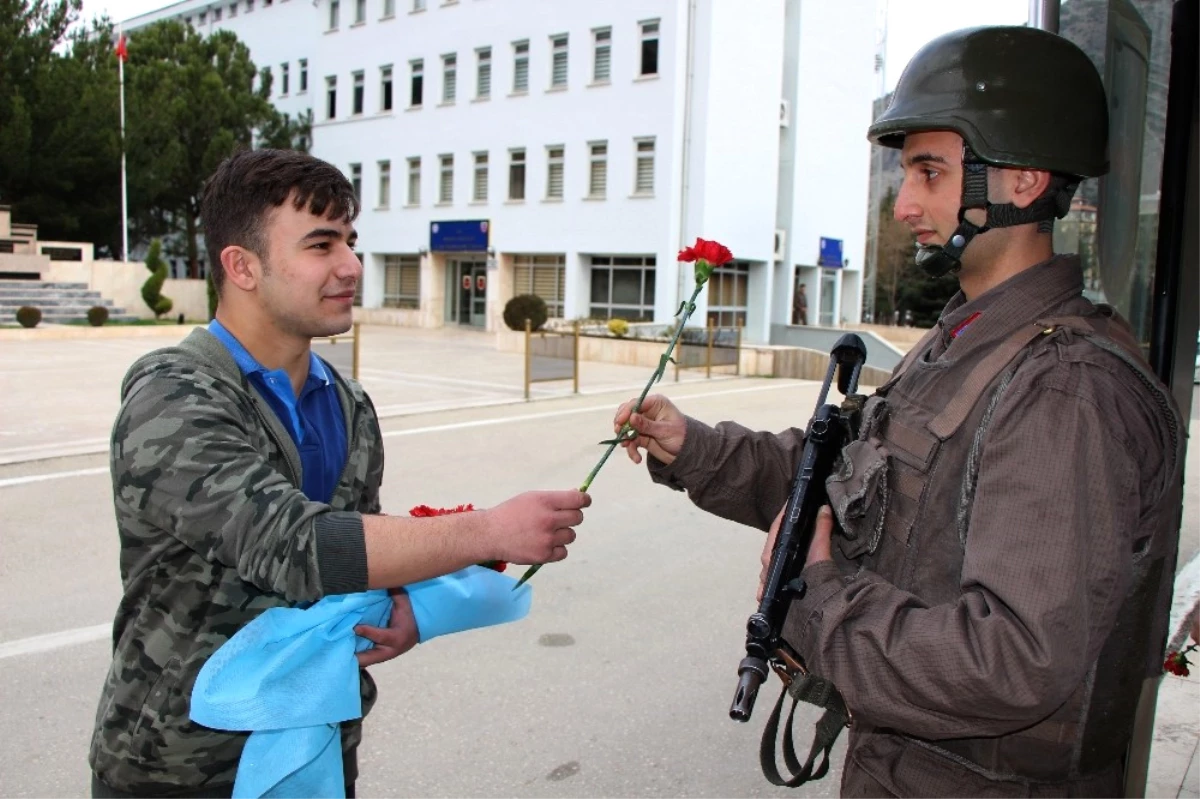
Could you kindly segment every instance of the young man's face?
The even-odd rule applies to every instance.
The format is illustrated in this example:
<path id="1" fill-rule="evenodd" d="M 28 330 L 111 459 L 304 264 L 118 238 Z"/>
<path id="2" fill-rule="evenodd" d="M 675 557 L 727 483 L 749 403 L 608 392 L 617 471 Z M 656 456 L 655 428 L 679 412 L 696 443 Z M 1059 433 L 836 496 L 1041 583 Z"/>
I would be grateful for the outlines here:
<path id="1" fill-rule="evenodd" d="M 306 209 L 298 211 L 289 200 L 268 215 L 264 233 L 267 251 L 259 284 L 260 305 L 283 333 L 308 338 L 340 334 L 351 328 L 353 298 L 362 273 L 362 266 L 352 248 L 358 236 L 350 222 L 315 216 Z"/>
<path id="2" fill-rule="evenodd" d="M 944 246 L 957 226 L 962 194 L 962 160 L 963 140 L 957 133 L 946 131 L 910 133 L 905 136 L 901 157 L 904 179 L 895 201 L 894 218 L 908 225 L 920 244 Z"/>

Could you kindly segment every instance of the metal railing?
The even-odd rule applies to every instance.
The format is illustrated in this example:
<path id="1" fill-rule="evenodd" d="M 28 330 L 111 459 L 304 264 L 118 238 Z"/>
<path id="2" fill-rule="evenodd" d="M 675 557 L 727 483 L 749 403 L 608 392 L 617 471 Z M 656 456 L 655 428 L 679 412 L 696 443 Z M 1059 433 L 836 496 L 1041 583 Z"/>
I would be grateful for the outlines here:
<path id="1" fill-rule="evenodd" d="M 350 331 L 346 333 L 334 336 L 316 338 L 312 340 L 313 351 L 329 363 L 343 375 L 351 377 L 355 380 L 359 379 L 361 339 L 360 323 L 354 323 Z"/>
<path id="2" fill-rule="evenodd" d="M 524 399 L 529 400 L 531 396 L 531 383 L 571 379 L 573 382 L 573 393 L 579 393 L 579 339 L 580 327 L 577 321 L 569 331 L 532 331 L 531 321 L 527 319 L 525 323 L 525 342 Z"/>
<path id="3" fill-rule="evenodd" d="M 707 378 L 711 378 L 714 367 L 725 367 L 732 366 L 734 375 L 740 375 L 741 327 L 719 327 L 709 326 L 702 329 L 686 329 L 681 336 L 674 353 L 675 369 L 675 381 L 679 382 L 680 369 L 704 368 Z"/>

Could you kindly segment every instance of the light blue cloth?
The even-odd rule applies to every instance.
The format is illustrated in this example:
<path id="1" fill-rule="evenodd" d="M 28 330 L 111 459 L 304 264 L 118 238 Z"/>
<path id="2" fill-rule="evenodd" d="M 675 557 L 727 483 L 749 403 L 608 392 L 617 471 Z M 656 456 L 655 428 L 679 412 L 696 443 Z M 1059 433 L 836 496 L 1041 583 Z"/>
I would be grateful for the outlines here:
<path id="1" fill-rule="evenodd" d="M 358 667 L 353 654 L 373 647 L 373 643 L 354 634 L 355 625 L 386 626 L 393 603 L 385 590 L 372 591 L 327 597 L 308 608 L 276 608 L 265 611 L 221 646 L 202 668 L 192 691 L 190 717 L 195 722 L 215 729 L 251 732 L 240 761 L 233 796 L 242 799 L 249 797 L 345 797 L 339 722 L 362 717 Z M 533 593 L 528 583 L 514 592 L 515 579 L 483 567 L 473 567 L 407 587 L 421 642 L 455 632 L 519 620 L 529 613 Z"/>

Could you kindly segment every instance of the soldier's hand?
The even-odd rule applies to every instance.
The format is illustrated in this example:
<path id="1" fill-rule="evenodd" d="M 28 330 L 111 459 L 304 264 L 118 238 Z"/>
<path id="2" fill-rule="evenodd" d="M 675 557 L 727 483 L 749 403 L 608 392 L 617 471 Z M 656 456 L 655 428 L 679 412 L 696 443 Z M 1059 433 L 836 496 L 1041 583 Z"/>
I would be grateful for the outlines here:
<path id="1" fill-rule="evenodd" d="M 567 548 L 576 538 L 574 527 L 583 522 L 583 509 L 591 504 L 591 496 L 576 489 L 555 491 L 533 491 L 521 494 L 485 511 L 485 533 L 488 537 L 493 559 L 520 564 L 535 564 L 559 561 L 567 557 Z"/>
<path id="2" fill-rule="evenodd" d="M 814 525 L 813 537 L 805 561 L 806 568 L 817 562 L 832 559 L 831 542 L 834 521 L 831 509 L 827 504 L 819 509 Z M 786 503 L 775 518 L 769 530 L 760 559 L 761 565 L 759 585 L 757 595 L 757 601 L 761 602 L 774 547 L 786 507 Z"/>
<path id="3" fill-rule="evenodd" d="M 670 400 L 660 394 L 651 394 L 644 399 L 638 413 L 631 413 L 637 399 L 631 399 L 620 406 L 614 419 L 614 431 L 619 434 L 626 423 L 638 434 L 621 443 L 633 463 L 642 463 L 641 448 L 665 464 L 671 464 L 682 449 L 687 430 L 686 418 Z"/>

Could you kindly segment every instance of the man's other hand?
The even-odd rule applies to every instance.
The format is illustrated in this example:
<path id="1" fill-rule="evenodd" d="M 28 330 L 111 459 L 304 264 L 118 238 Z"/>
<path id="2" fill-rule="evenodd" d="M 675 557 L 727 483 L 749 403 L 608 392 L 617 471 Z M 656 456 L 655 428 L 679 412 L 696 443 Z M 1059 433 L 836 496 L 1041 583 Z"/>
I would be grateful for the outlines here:
<path id="1" fill-rule="evenodd" d="M 407 652 L 416 645 L 419 639 L 419 633 L 408 596 L 404 588 L 390 590 L 393 604 L 387 627 L 376 627 L 360 624 L 353 629 L 356 634 L 373 642 L 375 647 L 355 654 L 359 666 L 363 668 L 395 658 Z"/>

